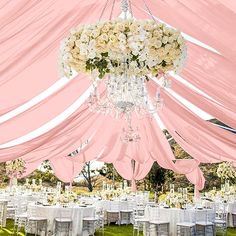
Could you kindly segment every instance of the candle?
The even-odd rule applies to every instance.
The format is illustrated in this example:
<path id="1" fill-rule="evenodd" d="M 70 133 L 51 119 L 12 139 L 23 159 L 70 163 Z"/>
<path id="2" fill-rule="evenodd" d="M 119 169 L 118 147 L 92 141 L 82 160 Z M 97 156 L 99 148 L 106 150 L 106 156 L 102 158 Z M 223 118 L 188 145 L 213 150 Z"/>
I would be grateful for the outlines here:
<path id="1" fill-rule="evenodd" d="M 225 192 L 229 192 L 230 188 L 229 180 L 226 180 L 225 183 Z"/>
<path id="2" fill-rule="evenodd" d="M 155 192 L 154 198 L 154 202 L 157 202 L 157 193 Z"/>
<path id="3" fill-rule="evenodd" d="M 184 188 L 183 190 L 183 194 L 187 194 L 188 192 L 187 188 Z"/>

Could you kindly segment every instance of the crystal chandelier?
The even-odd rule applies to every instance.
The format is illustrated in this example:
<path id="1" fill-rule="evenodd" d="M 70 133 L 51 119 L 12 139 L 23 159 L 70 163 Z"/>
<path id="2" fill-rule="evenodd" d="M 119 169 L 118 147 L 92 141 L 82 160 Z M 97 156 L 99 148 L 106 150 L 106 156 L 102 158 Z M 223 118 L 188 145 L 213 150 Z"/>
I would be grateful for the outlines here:
<path id="1" fill-rule="evenodd" d="M 160 87 L 171 87 L 171 82 L 168 78 L 169 71 L 180 72 L 184 64 L 186 56 L 186 48 L 185 41 L 182 36 L 178 31 L 156 21 L 147 5 L 145 0 L 143 0 L 147 10 L 151 16 L 153 20 L 137 20 L 133 18 L 131 6 L 129 0 L 121 0 L 122 18 L 101 22 L 101 16 L 98 23 L 89 25 L 80 26 L 71 30 L 69 37 L 62 42 L 61 53 L 61 62 L 63 75 L 70 77 L 73 71 L 89 73 L 91 76 L 93 86 L 93 90 L 88 100 L 89 109 L 94 112 L 98 112 L 118 118 L 125 117 L 129 128 L 123 129 L 121 140 L 126 143 L 131 142 L 137 142 L 140 138 L 138 133 L 138 129 L 133 129 L 131 123 L 132 114 L 136 114 L 139 117 L 143 117 L 154 112 L 163 107 L 164 103 L 163 99 L 160 94 Z M 147 82 L 155 76 L 159 80 L 159 87 L 154 98 L 149 98 L 147 87 Z M 99 88 L 105 84 L 105 92 L 99 93 Z M 107 3 L 103 8 L 102 15 L 105 10 Z"/>

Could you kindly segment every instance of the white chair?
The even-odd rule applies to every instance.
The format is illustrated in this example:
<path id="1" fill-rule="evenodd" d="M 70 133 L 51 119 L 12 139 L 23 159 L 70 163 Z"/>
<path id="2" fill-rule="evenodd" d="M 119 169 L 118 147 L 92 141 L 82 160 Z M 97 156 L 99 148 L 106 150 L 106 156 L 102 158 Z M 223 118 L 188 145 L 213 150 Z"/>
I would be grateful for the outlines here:
<path id="1" fill-rule="evenodd" d="M 95 234 L 96 226 L 96 222 L 99 220 L 95 217 L 84 217 L 83 220 L 83 232 L 86 231 L 88 232 L 88 235 L 92 235 L 94 236 Z"/>
<path id="2" fill-rule="evenodd" d="M 12 197 L 10 201 L 8 202 L 7 207 L 7 219 L 14 219 L 15 214 L 17 205 L 17 201 L 16 197 Z"/>
<path id="3" fill-rule="evenodd" d="M 214 222 L 215 226 L 216 229 L 222 233 L 222 235 L 225 235 L 227 231 L 227 221 L 228 223 L 227 216 L 228 214 L 226 210 L 226 204 L 222 203 L 216 203 L 215 206 L 216 217 Z"/>
<path id="4" fill-rule="evenodd" d="M 4 215 L 5 206 L 4 202 L 0 202 L 0 227 L 2 228 L 3 227 Z"/>
<path id="5" fill-rule="evenodd" d="M 150 226 L 149 224 L 149 229 L 150 233 L 154 230 L 157 234 L 158 236 L 162 235 L 160 236 L 169 236 L 169 223 L 170 225 L 169 221 L 161 220 L 160 213 L 160 209 L 157 208 L 159 207 L 155 207 L 156 209 L 156 213 L 157 213 L 154 218 L 155 219 L 150 220 L 149 222 Z M 153 206 L 152 208 L 154 208 Z"/>
<path id="6" fill-rule="evenodd" d="M 177 228 L 177 236 L 196 236 L 196 226 L 195 221 L 196 221 L 195 217 L 193 218 L 188 214 L 192 214 L 185 209 L 180 213 L 183 213 L 183 219 L 181 219 L 182 221 L 176 224 Z"/>
<path id="7" fill-rule="evenodd" d="M 107 224 L 110 225 L 110 223 L 118 223 L 119 226 L 120 224 L 120 202 L 118 201 L 111 202 L 110 200 L 110 209 L 108 210 L 106 210 L 106 216 Z"/>
<path id="8" fill-rule="evenodd" d="M 137 236 L 139 236 L 140 232 L 145 230 L 144 229 L 144 228 L 146 229 L 145 232 L 147 234 L 144 234 L 148 236 L 150 235 L 149 228 L 149 219 L 144 217 L 144 211 L 140 211 L 140 210 L 136 208 L 136 209 L 133 210 L 133 236 L 135 235 L 135 232 L 137 232 Z"/>
<path id="9" fill-rule="evenodd" d="M 35 206 L 30 206 L 30 208 L 28 208 L 27 213 L 28 214 L 27 219 L 25 230 L 26 231 L 25 235 L 27 235 L 30 231 L 30 233 L 34 233 L 36 235 L 42 235 L 43 232 L 45 236 L 47 235 L 47 227 L 48 221 L 47 223 L 47 218 L 41 217 L 37 215 L 37 212 Z"/>
<path id="10" fill-rule="evenodd" d="M 104 231 L 105 219 L 105 213 L 103 209 L 98 209 L 96 212 L 96 216 L 95 216 L 97 220 L 96 223 L 96 230 L 100 231 L 98 232 L 102 231 L 102 235 L 104 235 Z"/>
<path id="11" fill-rule="evenodd" d="M 134 204 L 136 203 L 131 201 L 126 203 L 128 204 L 126 209 L 122 209 L 121 207 L 120 212 L 120 221 L 122 225 L 125 222 L 126 225 L 131 223 L 132 219 L 133 210 L 134 210 L 136 204 Z"/>
<path id="12" fill-rule="evenodd" d="M 209 211 L 210 210 L 198 210 L 201 217 L 199 218 L 197 212 L 196 219 L 196 232 L 197 236 L 206 236 L 211 235 L 211 236 L 215 235 L 215 227 L 214 223 L 215 213 L 213 209 L 211 214 Z M 204 217 L 202 220 L 202 216 Z M 201 211 L 201 215 L 200 213 Z"/>
<path id="13" fill-rule="evenodd" d="M 71 208 L 67 208 L 61 207 L 58 211 L 58 218 L 57 216 L 54 220 L 54 235 L 61 235 L 63 232 L 63 235 L 70 236 L 70 233 L 72 233 L 72 223 L 73 225 L 72 214 L 73 212 Z"/>
<path id="14" fill-rule="evenodd" d="M 232 217 L 232 221 L 233 227 L 236 227 L 236 213 L 231 213 Z"/>
<path id="15" fill-rule="evenodd" d="M 18 236 L 19 229 L 23 227 L 25 228 L 26 226 L 28 216 L 27 211 L 27 202 L 25 202 L 21 201 L 23 202 L 18 202 L 18 204 L 15 212 L 14 223 L 14 233 L 16 229 L 17 233 Z"/>

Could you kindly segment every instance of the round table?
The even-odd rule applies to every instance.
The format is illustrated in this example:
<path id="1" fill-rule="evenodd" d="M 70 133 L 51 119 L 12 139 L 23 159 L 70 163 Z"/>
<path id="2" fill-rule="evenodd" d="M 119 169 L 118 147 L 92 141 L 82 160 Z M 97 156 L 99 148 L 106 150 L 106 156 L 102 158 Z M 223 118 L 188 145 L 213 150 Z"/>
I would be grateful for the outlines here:
<path id="1" fill-rule="evenodd" d="M 126 200 L 128 201 L 122 200 L 100 200 L 95 203 L 95 206 L 98 208 L 103 208 L 105 210 L 116 210 L 118 208 L 120 210 L 131 210 L 136 207 L 137 204 L 136 203 L 134 200 Z"/>
<path id="2" fill-rule="evenodd" d="M 145 218 L 147 218 L 150 220 L 158 220 L 167 221 L 171 224 L 169 224 L 170 228 L 170 236 L 174 236 L 177 235 L 177 228 L 176 224 L 182 222 L 186 221 L 190 222 L 201 221 L 205 221 L 206 217 L 211 217 L 213 221 L 214 220 L 215 214 L 214 215 L 214 210 L 210 209 L 201 209 L 203 210 L 193 208 L 184 210 L 183 209 L 175 208 L 171 208 L 151 207 L 146 207 L 145 210 Z M 153 229 L 151 235 L 152 236 L 156 235 L 156 234 Z"/>
<path id="3" fill-rule="evenodd" d="M 65 208 L 70 211 L 70 214 L 73 221 L 72 226 L 72 234 L 73 236 L 82 235 L 83 222 L 83 218 L 86 217 L 93 217 L 95 214 L 95 207 L 93 206 L 88 206 L 84 207 L 77 205 L 73 205 L 75 206 L 69 206 Z M 64 207 L 56 205 L 52 206 L 49 206 L 37 205 L 32 204 L 28 206 L 30 212 L 30 208 L 34 207 L 36 208 L 37 216 L 47 218 L 48 220 L 48 232 L 53 232 L 54 219 L 58 217 L 63 217 L 60 212 L 63 212 Z"/>

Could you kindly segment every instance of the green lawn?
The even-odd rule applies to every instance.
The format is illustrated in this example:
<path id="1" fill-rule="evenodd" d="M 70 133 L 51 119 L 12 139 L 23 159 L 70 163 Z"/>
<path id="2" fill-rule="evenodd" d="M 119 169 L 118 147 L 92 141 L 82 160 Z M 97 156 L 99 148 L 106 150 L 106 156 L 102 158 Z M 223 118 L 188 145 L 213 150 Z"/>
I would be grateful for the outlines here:
<path id="1" fill-rule="evenodd" d="M 132 236 L 132 225 L 124 226 L 111 225 L 106 227 L 105 226 L 104 236 Z M 0 235 L 3 236 L 14 235 L 13 232 L 13 222 L 12 220 L 8 220 L 7 223 L 7 227 L 5 228 L 0 229 Z M 235 227 L 233 230 L 232 228 L 228 230 L 227 235 L 228 236 L 236 236 L 236 231 Z M 24 236 L 24 234 L 23 230 L 17 235 L 22 236 Z M 102 235 L 102 233 L 97 232 L 96 235 L 97 236 Z M 218 233 L 217 236 L 218 236 L 222 235 Z M 29 233 L 28 236 L 30 236 Z M 139 235 L 142 236 L 142 234 Z"/>

